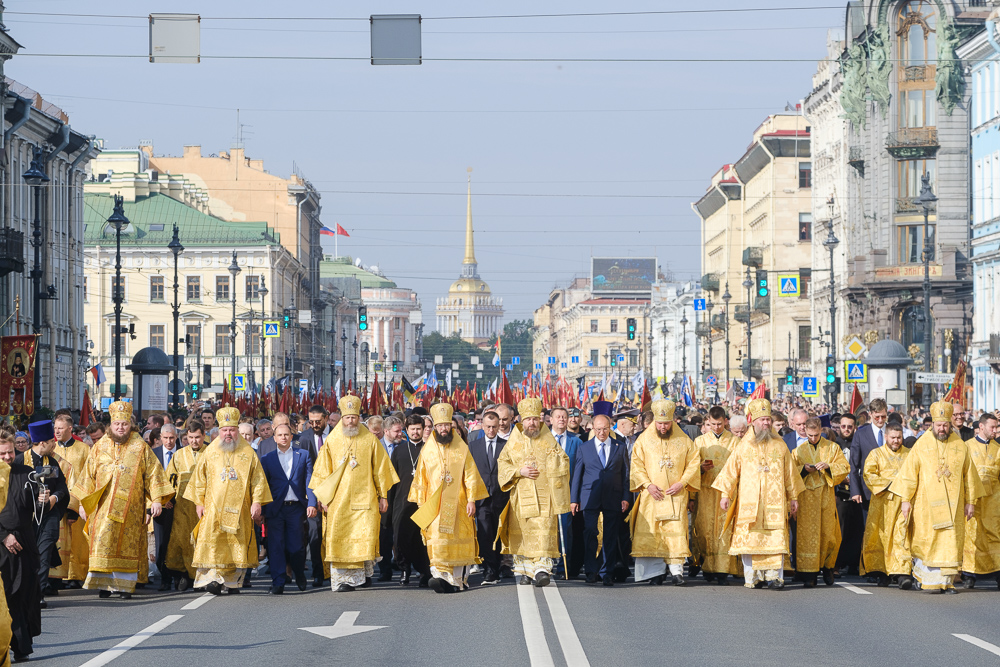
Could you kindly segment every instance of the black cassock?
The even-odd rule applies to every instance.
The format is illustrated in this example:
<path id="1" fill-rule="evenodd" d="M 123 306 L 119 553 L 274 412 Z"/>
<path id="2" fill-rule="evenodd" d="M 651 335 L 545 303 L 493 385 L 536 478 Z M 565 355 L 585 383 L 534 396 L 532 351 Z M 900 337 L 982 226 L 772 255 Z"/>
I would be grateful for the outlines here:
<path id="1" fill-rule="evenodd" d="M 429 560 L 420 529 L 410 518 L 419 506 L 407 500 L 413 480 L 415 466 L 423 443 L 415 443 L 405 440 L 395 447 L 390 459 L 400 481 L 390 488 L 388 499 L 390 516 L 394 539 L 395 559 L 400 569 L 405 571 L 409 566 L 428 576 L 430 571 Z"/>
<path id="2" fill-rule="evenodd" d="M 0 576 L 3 582 L 8 607 L 12 620 L 12 648 L 15 654 L 30 654 L 32 650 L 32 638 L 41 634 L 41 614 L 39 604 L 40 597 L 37 577 L 39 558 L 34 527 L 33 514 L 38 485 L 27 484 L 32 469 L 27 466 L 15 463 L 11 468 L 7 502 L 0 514 Z M 13 534 L 22 548 L 17 554 L 13 554 L 1 543 Z"/>

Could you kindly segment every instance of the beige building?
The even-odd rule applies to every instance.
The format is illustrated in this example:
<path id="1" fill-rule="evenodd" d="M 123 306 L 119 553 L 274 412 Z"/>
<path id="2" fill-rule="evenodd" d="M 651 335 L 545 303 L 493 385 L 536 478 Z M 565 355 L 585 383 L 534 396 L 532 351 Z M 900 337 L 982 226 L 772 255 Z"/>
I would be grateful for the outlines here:
<path id="1" fill-rule="evenodd" d="M 729 292 L 728 325 L 730 378 L 743 379 L 750 371 L 755 379 L 765 379 L 769 388 L 778 389 L 789 360 L 809 363 L 811 339 L 809 288 L 812 262 L 812 223 L 810 133 L 807 120 L 798 114 L 771 114 L 754 132 L 750 146 L 735 163 L 726 165 L 714 174 L 706 194 L 692 206 L 702 222 L 702 294 L 713 302 L 711 343 L 713 364 L 724 388 L 727 332 L 724 295 Z M 763 297 L 756 295 L 758 271 L 766 271 L 771 295 Z M 787 278 L 797 278 L 799 294 L 791 297 L 779 296 L 783 282 L 790 287 Z M 749 315 L 751 326 L 749 342 L 746 323 Z M 743 285 L 749 274 L 750 290 Z"/>

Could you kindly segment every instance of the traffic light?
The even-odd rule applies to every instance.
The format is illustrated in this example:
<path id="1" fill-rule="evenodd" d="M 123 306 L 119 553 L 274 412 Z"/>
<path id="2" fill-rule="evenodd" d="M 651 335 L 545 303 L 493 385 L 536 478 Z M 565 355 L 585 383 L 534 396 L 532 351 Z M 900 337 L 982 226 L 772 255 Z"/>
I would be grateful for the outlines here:
<path id="1" fill-rule="evenodd" d="M 287 329 L 290 328 L 291 322 L 291 313 L 290 309 L 285 308 L 283 312 L 283 328 Z"/>
<path id="2" fill-rule="evenodd" d="M 636 336 L 636 318 L 627 318 L 627 340 L 634 340 Z"/>
<path id="3" fill-rule="evenodd" d="M 393 361 L 392 368 L 393 373 L 398 372 L 398 368 L 399 362 L 397 361 Z"/>
<path id="4" fill-rule="evenodd" d="M 613 353 L 611 356 L 610 361 L 610 365 L 614 368 L 617 364 L 617 353 Z"/>
<path id="5" fill-rule="evenodd" d="M 832 355 L 828 355 L 826 359 L 826 382 L 828 385 L 833 384 L 837 380 L 835 364 L 834 359 Z"/>
<path id="6" fill-rule="evenodd" d="M 367 308 L 364 306 L 360 306 L 358 309 L 358 327 L 360 331 L 367 331 L 368 327 Z"/>
<path id="7" fill-rule="evenodd" d="M 757 294 L 761 297 L 767 297 L 769 294 L 769 287 L 767 271 L 761 269 L 756 271 L 756 276 Z"/>
<path id="8" fill-rule="evenodd" d="M 191 396 L 191 400 L 196 400 L 200 398 L 200 385 L 196 383 L 190 386 Z"/>
<path id="9" fill-rule="evenodd" d="M 203 373 L 203 384 L 207 386 L 211 386 L 212 364 L 204 364 Z"/>
<path id="10" fill-rule="evenodd" d="M 786 385 L 794 385 L 794 369 L 789 365 L 786 369 Z"/>

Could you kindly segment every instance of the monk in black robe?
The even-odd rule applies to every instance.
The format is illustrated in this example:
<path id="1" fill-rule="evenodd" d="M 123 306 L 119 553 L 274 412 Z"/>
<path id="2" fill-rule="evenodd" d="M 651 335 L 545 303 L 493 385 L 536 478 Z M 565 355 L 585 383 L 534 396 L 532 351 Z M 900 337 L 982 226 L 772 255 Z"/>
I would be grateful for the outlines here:
<path id="1" fill-rule="evenodd" d="M 390 459 L 399 479 L 399 483 L 390 488 L 388 497 L 389 511 L 384 516 L 383 520 L 390 517 L 394 541 L 395 560 L 402 573 L 401 585 L 408 585 L 412 570 L 416 570 L 421 573 L 420 586 L 427 587 L 430 579 L 430 567 L 426 547 L 423 542 L 420 528 L 410 519 L 419 506 L 408 501 L 408 497 L 419 455 L 423 445 L 422 439 L 423 421 L 421 417 L 412 415 L 405 421 L 406 439 L 395 446 Z"/>
<path id="2" fill-rule="evenodd" d="M 39 554 L 37 548 L 33 515 L 36 503 L 37 485 L 29 484 L 28 480 L 33 468 L 12 462 L 6 504 L 0 514 L 0 576 L 3 582 L 7 604 L 12 621 L 12 635 L 11 646 L 16 660 L 22 660 L 32 653 L 33 638 L 41 633 L 40 590 L 38 584 Z"/>

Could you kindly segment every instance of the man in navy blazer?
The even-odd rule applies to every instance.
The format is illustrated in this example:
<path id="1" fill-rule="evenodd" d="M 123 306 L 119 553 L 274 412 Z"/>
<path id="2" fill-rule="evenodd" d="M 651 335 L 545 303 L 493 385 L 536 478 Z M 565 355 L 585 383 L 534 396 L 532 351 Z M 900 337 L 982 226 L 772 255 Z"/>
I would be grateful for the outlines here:
<path id="1" fill-rule="evenodd" d="M 480 557 L 483 561 L 484 577 L 482 585 L 491 585 L 499 583 L 501 572 L 501 551 L 499 546 L 494 546 L 496 540 L 500 515 L 508 503 L 509 493 L 501 490 L 498 478 L 497 460 L 507 440 L 498 434 L 500 421 L 499 412 L 489 411 L 484 414 L 482 422 L 483 428 L 470 437 L 469 449 L 481 477 L 490 495 L 482 500 L 476 501 L 476 531 Z"/>
<path id="2" fill-rule="evenodd" d="M 170 590 L 174 581 L 179 582 L 183 575 L 166 567 L 167 546 L 169 544 L 174 516 L 174 501 L 169 501 L 164 504 L 160 515 L 153 519 L 156 560 L 156 565 L 161 577 L 160 591 Z M 178 438 L 177 429 L 171 424 L 166 424 L 161 428 L 160 437 L 161 445 L 152 449 L 165 471 L 172 458 L 183 445 Z"/>
<path id="3" fill-rule="evenodd" d="M 560 516 L 562 532 L 560 545 L 568 560 L 568 579 L 576 579 L 583 564 L 583 514 L 577 516 L 567 513 Z M 553 436 L 569 458 L 571 481 L 575 465 L 576 453 L 582 442 L 576 434 L 568 430 L 569 416 L 568 410 L 563 407 L 552 408 L 550 415 L 551 421 L 550 428 Z M 556 565 L 555 572 L 557 578 L 565 576 L 567 564 L 560 562 Z"/>
<path id="4" fill-rule="evenodd" d="M 794 452 L 796 448 L 807 440 L 805 428 L 805 424 L 809 416 L 807 412 L 800 408 L 794 408 L 789 415 L 789 426 L 792 430 L 782 437 L 790 451 Z"/>
<path id="5" fill-rule="evenodd" d="M 317 515 L 316 499 L 312 490 L 308 488 L 313 469 L 313 461 L 306 450 L 292 447 L 292 433 L 288 424 L 281 424 L 274 429 L 274 438 L 278 448 L 261 458 L 261 465 L 269 486 L 273 502 L 265 506 L 264 514 L 269 564 L 272 583 L 269 593 L 276 595 L 283 593 L 286 580 L 286 563 L 290 564 L 300 591 L 306 590 L 305 559 L 306 534 L 304 528 L 306 517 L 312 518 Z"/>
<path id="6" fill-rule="evenodd" d="M 624 524 L 623 517 L 628 508 L 632 498 L 629 485 L 629 469 L 626 445 L 611 438 L 611 420 L 601 413 L 593 418 L 593 438 L 577 448 L 570 491 L 571 499 L 571 513 L 584 512 L 584 563 L 587 583 L 596 583 L 598 576 L 602 577 L 604 586 L 612 586 L 614 581 L 609 564 L 613 568 L 617 552 L 619 533 Z M 599 565 L 597 558 L 598 519 L 603 514 L 603 563 Z"/>
<path id="7" fill-rule="evenodd" d="M 863 480 L 864 464 L 870 452 L 885 444 L 885 428 L 888 416 L 888 408 L 885 400 L 876 398 L 872 400 L 868 406 L 871 423 L 860 427 L 856 431 L 850 445 L 850 465 L 849 482 L 851 501 L 861 504 L 866 519 L 871 493 Z"/>

